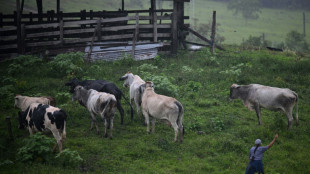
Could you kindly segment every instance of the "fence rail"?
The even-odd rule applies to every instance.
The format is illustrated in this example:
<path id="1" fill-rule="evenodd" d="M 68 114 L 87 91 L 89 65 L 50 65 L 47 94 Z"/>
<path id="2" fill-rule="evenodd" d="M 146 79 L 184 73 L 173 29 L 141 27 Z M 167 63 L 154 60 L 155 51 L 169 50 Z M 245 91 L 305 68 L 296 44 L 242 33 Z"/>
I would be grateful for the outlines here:
<path id="1" fill-rule="evenodd" d="M 56 14 L 53 10 L 41 15 L 30 13 L 21 15 L 20 27 L 17 26 L 17 17 L 16 12 L 12 15 L 4 15 L 0 13 L 0 49 L 1 53 L 6 53 L 19 52 L 24 53 L 51 47 L 60 47 L 75 44 L 85 44 L 85 42 L 104 41 L 144 41 L 156 42 L 161 41 L 168 43 L 163 46 L 166 47 L 171 47 L 173 34 L 176 30 L 172 30 L 173 18 L 172 10 L 137 10 L 127 11 L 107 12 L 103 11 L 95 12 L 91 11 L 87 12 L 84 10 L 79 13 L 61 13 Z M 182 20 L 190 18 L 187 16 L 183 16 Z M 171 48 L 167 48 L 164 50 L 168 50 Z"/>

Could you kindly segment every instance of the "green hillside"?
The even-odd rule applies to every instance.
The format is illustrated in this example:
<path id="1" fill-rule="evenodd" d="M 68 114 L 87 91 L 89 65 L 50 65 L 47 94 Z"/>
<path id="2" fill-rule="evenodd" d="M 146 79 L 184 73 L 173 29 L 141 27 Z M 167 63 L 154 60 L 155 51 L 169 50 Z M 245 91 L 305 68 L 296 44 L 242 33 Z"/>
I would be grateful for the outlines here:
<path id="1" fill-rule="evenodd" d="M 276 132 L 280 136 L 273 147 L 265 153 L 264 158 L 265 173 L 283 173 L 287 174 L 304 173 L 310 173 L 309 145 L 310 141 L 310 67 L 310 57 L 298 57 L 288 52 L 278 53 L 263 51 L 242 51 L 237 48 L 231 48 L 226 51 L 222 51 L 212 56 L 208 50 L 193 52 L 181 52 L 176 56 L 158 56 L 155 60 L 137 61 L 126 59 L 113 62 L 96 62 L 89 65 L 82 60 L 83 54 L 75 54 L 59 55 L 52 61 L 47 62 L 33 56 L 22 56 L 13 60 L 0 62 L 1 85 L 0 90 L 0 155 L 0 173 L 119 173 L 198 173 L 239 174 L 244 172 L 248 162 L 248 151 L 254 144 L 255 139 L 260 138 L 264 145 L 268 145 Z M 102 138 L 103 124 L 101 120 L 99 125 L 101 132 L 100 136 L 89 129 L 91 119 L 88 110 L 76 102 L 72 102 L 68 87 L 64 86 L 65 82 L 74 77 L 85 79 L 104 79 L 115 83 L 129 99 L 128 89 L 123 87 L 119 78 L 129 71 L 138 75 L 145 80 L 152 80 L 155 84 L 155 92 L 174 97 L 181 102 L 185 110 L 184 120 L 185 132 L 183 144 L 173 142 L 174 132 L 172 128 L 167 126 L 165 122 L 156 122 L 156 133 L 147 134 L 143 119 L 134 115 L 134 120 L 130 121 L 128 104 L 122 101 L 126 113 L 124 121 L 126 125 L 120 125 L 120 116 L 118 110 L 114 119 L 113 140 Z M 13 108 L 14 94 L 19 94 L 31 96 L 47 95 L 54 96 L 57 102 L 57 106 L 65 110 L 68 116 L 67 121 L 67 138 L 64 145 L 65 153 L 59 156 L 50 152 L 52 145 L 40 145 L 47 140 L 34 141 L 35 137 L 29 139 L 29 131 L 17 129 L 18 125 L 17 116 L 18 109 Z M 280 112 L 273 112 L 262 108 L 262 125 L 258 127 L 256 114 L 245 108 L 240 100 L 229 102 L 229 88 L 233 83 L 242 84 L 256 83 L 284 88 L 290 88 L 299 94 L 299 127 L 294 123 L 291 132 L 286 129 L 288 119 Z M 10 115 L 15 141 L 10 142 L 5 117 Z M 48 134 L 42 137 L 53 137 Z M 81 162 L 79 156 L 84 160 Z"/>

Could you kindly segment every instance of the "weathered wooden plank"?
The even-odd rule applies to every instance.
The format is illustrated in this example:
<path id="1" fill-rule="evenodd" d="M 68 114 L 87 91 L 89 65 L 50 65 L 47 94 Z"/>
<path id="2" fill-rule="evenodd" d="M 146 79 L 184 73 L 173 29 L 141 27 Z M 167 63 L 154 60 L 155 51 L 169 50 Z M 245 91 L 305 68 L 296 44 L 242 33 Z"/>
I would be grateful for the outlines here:
<path id="1" fill-rule="evenodd" d="M 113 18 L 101 19 L 101 23 L 115 22 L 122 21 L 134 20 L 137 18 L 134 16 L 129 16 L 125 17 L 121 17 Z"/>
<path id="2" fill-rule="evenodd" d="M 30 25 L 26 25 L 25 28 L 27 29 L 31 29 L 46 28 L 53 27 L 54 28 L 59 27 L 59 23 L 50 23 L 46 24 L 42 24 Z"/>
<path id="3" fill-rule="evenodd" d="M 212 54 L 214 54 L 215 42 L 216 27 L 216 11 L 213 11 L 213 17 L 212 26 L 211 41 L 211 47 L 210 49 L 212 50 L 210 50 Z"/>
<path id="4" fill-rule="evenodd" d="M 172 51 L 171 49 L 172 53 L 172 54 L 176 54 L 178 49 L 178 18 L 177 20 L 178 11 L 177 6 L 178 8 L 178 3 L 179 2 L 175 1 L 173 3 L 173 7 L 174 11 L 173 9 L 172 24 Z"/>
<path id="5" fill-rule="evenodd" d="M 142 38 L 150 37 L 153 38 L 153 36 L 154 38 L 153 33 L 141 33 L 138 35 Z M 171 37 L 171 34 L 169 33 L 159 33 L 158 32 L 157 37 Z"/>
<path id="6" fill-rule="evenodd" d="M 0 45 L 0 49 L 6 49 L 17 48 L 17 44 L 12 44 L 8 45 Z"/>
<path id="7" fill-rule="evenodd" d="M 96 24 L 97 22 L 97 20 L 82 20 L 80 21 L 74 21 L 64 22 L 64 27 L 73 26 L 79 26 L 83 24 L 86 24 L 84 25 L 89 24 Z"/>
<path id="8" fill-rule="evenodd" d="M 0 36 L 0 40 L 2 41 L 15 40 L 17 39 L 17 35 L 12 35 L 10 36 Z"/>
<path id="9" fill-rule="evenodd" d="M 143 29 L 152 28 L 153 28 L 153 25 L 151 24 L 140 24 L 139 28 Z M 171 24 L 157 24 L 157 26 L 156 24 L 157 28 L 167 28 L 165 29 L 170 28 L 171 28 Z"/>
<path id="10" fill-rule="evenodd" d="M 61 43 L 62 46 L 64 41 L 64 39 L 63 41 L 64 37 L 64 30 L 63 25 L 64 27 L 63 21 L 61 18 L 59 28 L 59 32 L 60 38 L 59 39 Z M 59 3 L 59 1 L 57 1 L 57 9 L 60 10 L 58 9 Z M 59 11 L 57 12 L 59 13 Z"/>
<path id="11" fill-rule="evenodd" d="M 46 42 L 41 42 L 27 43 L 26 44 L 27 47 L 36 47 L 45 46 L 58 45 L 62 42 L 60 41 L 44 41 Z"/>
<path id="12" fill-rule="evenodd" d="M 156 42 L 157 42 L 157 36 L 158 38 L 157 33 L 157 14 L 155 13 L 153 13 L 153 41 Z"/>
<path id="13" fill-rule="evenodd" d="M 105 27 L 100 30 L 102 31 L 115 31 L 124 30 L 131 29 L 135 29 L 135 25 L 128 25 L 124 26 L 119 26 Z"/>
<path id="14" fill-rule="evenodd" d="M 85 29 L 80 29 L 68 30 L 64 30 L 64 34 L 70 34 L 85 33 L 91 33 L 95 31 L 95 28 L 89 28 Z"/>
<path id="15" fill-rule="evenodd" d="M 70 39 L 64 40 L 64 43 L 69 44 L 77 43 L 84 42 L 89 42 L 93 39 L 91 38 L 81 38 L 77 39 Z"/>
<path id="16" fill-rule="evenodd" d="M 56 36 L 60 35 L 60 31 L 54 31 L 52 32 L 47 32 L 37 33 L 27 34 L 26 37 L 27 38 L 44 37 L 42 36 Z"/>

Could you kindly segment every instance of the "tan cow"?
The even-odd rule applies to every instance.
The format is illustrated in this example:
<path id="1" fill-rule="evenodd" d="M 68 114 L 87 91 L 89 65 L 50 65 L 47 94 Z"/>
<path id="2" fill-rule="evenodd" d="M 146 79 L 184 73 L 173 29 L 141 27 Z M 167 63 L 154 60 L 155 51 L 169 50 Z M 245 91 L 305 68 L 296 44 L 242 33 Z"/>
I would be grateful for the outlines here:
<path id="1" fill-rule="evenodd" d="M 142 112 L 145 118 L 147 126 L 147 132 L 150 132 L 149 125 L 149 116 L 153 116 L 152 125 L 152 132 L 156 131 L 155 130 L 155 118 L 169 121 L 174 129 L 175 133 L 175 137 L 174 139 L 175 143 L 177 141 L 178 131 L 180 131 L 180 142 L 184 141 L 183 140 L 183 127 L 182 123 L 184 115 L 184 110 L 182 104 L 174 98 L 161 95 L 157 94 L 154 92 L 153 83 L 149 81 L 145 83 L 145 89 L 142 98 Z"/>
<path id="2" fill-rule="evenodd" d="M 14 99 L 15 101 L 14 106 L 21 109 L 21 111 L 25 111 L 32 103 L 39 103 L 47 105 L 50 105 L 50 100 L 46 97 L 30 97 L 26 96 L 16 95 Z"/>

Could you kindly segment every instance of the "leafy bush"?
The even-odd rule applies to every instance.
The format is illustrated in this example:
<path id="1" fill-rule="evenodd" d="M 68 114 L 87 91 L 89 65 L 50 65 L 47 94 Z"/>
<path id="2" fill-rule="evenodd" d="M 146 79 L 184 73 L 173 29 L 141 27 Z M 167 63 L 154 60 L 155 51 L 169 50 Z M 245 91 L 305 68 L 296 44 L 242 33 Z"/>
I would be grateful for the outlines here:
<path id="1" fill-rule="evenodd" d="M 71 79 L 75 77 L 81 77 L 83 73 L 83 71 L 82 67 L 84 64 L 85 63 L 84 58 L 84 54 L 80 52 L 78 52 L 74 53 L 59 54 L 50 62 L 49 63 L 50 69 L 56 77 L 61 77 L 65 76 L 69 79 Z"/>
<path id="2" fill-rule="evenodd" d="M 18 149 L 17 152 L 17 158 L 19 161 L 27 163 L 28 162 L 45 162 L 49 161 L 52 157 L 53 155 L 51 146 L 53 145 L 51 144 L 55 144 L 55 139 L 44 136 L 39 132 L 37 133 L 32 135 L 28 138 L 24 140 L 24 146 Z"/>
<path id="3" fill-rule="evenodd" d="M 72 96 L 70 93 L 66 92 L 60 92 L 56 94 L 56 99 L 57 103 L 64 103 L 68 101 Z"/>
<path id="4" fill-rule="evenodd" d="M 19 56 L 14 59 L 13 58 L 13 63 L 12 63 L 8 66 L 8 70 L 7 70 L 9 75 L 25 74 L 25 72 L 30 72 L 34 71 L 30 68 L 28 67 L 32 67 L 36 65 L 37 65 L 42 62 L 42 61 L 43 60 L 38 57 L 30 55 L 23 55 Z"/>
<path id="5" fill-rule="evenodd" d="M 159 75 L 160 76 L 154 75 L 150 74 L 152 73 L 144 72 L 142 70 L 141 74 L 144 80 L 145 79 L 147 81 L 152 81 L 154 84 L 155 91 L 160 94 L 170 96 L 177 96 L 178 94 L 178 88 L 177 86 L 172 84 L 168 78 L 163 74 Z"/>
<path id="6" fill-rule="evenodd" d="M 69 166 L 74 167 L 78 166 L 82 161 L 83 163 L 83 159 L 82 159 L 77 151 L 73 151 L 69 149 L 64 149 L 62 152 L 57 154 L 55 158 L 63 165 L 61 166 L 67 167 Z"/>
<path id="7" fill-rule="evenodd" d="M 242 42 L 241 45 L 244 47 L 242 48 L 248 49 L 259 48 L 263 48 L 269 45 L 271 45 L 271 42 L 266 40 L 263 40 L 262 36 L 256 36 L 258 37 L 252 36 L 250 35 L 248 39 Z"/>
<path id="8" fill-rule="evenodd" d="M 304 35 L 296 31 L 292 31 L 288 33 L 285 42 L 287 47 L 292 50 L 299 52 L 307 51 L 309 50 L 309 46 Z"/>

